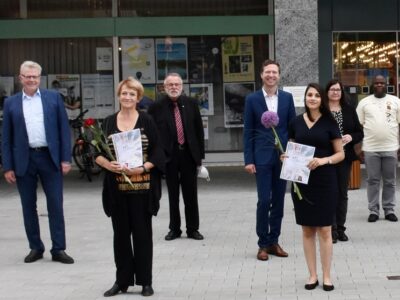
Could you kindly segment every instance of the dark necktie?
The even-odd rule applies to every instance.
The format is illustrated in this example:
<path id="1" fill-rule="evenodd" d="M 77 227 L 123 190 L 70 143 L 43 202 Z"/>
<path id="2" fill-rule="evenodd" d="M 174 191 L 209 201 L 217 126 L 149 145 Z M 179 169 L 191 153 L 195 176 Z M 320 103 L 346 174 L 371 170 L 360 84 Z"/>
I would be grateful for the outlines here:
<path id="1" fill-rule="evenodd" d="M 176 122 L 177 136 L 178 144 L 182 145 L 183 143 L 184 145 L 185 141 L 183 127 L 181 116 L 179 109 L 179 108 L 176 102 L 173 102 L 174 106 L 175 124 Z"/>

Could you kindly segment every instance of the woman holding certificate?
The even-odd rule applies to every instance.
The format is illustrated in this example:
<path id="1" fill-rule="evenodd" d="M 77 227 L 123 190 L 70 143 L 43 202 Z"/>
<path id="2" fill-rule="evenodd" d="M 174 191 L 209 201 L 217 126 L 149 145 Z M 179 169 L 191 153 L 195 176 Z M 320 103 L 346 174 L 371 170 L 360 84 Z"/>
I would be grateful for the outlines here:
<path id="1" fill-rule="evenodd" d="M 102 153 L 96 157 L 96 162 L 107 171 L 103 186 L 103 205 L 106 215 L 111 217 L 114 234 L 114 256 L 116 267 L 116 280 L 113 286 L 104 293 L 105 297 L 114 296 L 120 292 L 125 293 L 130 285 L 142 285 L 142 296 L 151 296 L 154 292 L 152 286 L 152 263 L 153 253 L 152 230 L 152 216 L 157 214 L 159 207 L 159 201 L 161 197 L 161 173 L 164 168 L 164 154 L 158 143 L 158 135 L 156 127 L 151 117 L 145 113 L 137 110 L 137 106 L 143 95 L 144 89 L 140 82 L 129 77 L 119 83 L 117 90 L 120 106 L 120 111 L 106 118 L 102 125 L 103 132 L 108 138 L 107 142 L 113 154 L 111 158 L 106 153 Z M 115 155 L 115 146 L 112 141 L 126 144 L 126 139 L 121 138 L 121 133 L 128 132 L 139 128 L 140 134 L 139 145 L 123 145 L 118 144 L 119 148 L 141 149 L 142 164 L 134 167 L 128 167 L 112 159 Z M 115 139 L 116 135 L 120 139 Z"/>
<path id="2" fill-rule="evenodd" d="M 330 271 L 332 255 L 332 242 L 331 229 L 337 196 L 337 182 L 334 164 L 338 163 L 343 160 L 344 156 L 341 137 L 338 126 L 330 112 L 327 98 L 323 90 L 318 84 L 310 83 L 307 87 L 305 93 L 305 113 L 296 117 L 291 123 L 289 130 L 289 139 L 294 142 L 315 147 L 314 158 L 309 161 L 307 166 L 311 170 L 308 185 L 298 183 L 298 186 L 304 199 L 300 200 L 296 193 L 292 192 L 292 196 L 295 210 L 296 223 L 302 226 L 304 252 L 310 276 L 304 288 L 310 290 L 314 289 L 319 285 L 316 267 L 316 240 L 318 236 L 323 276 L 323 289 L 328 292 L 334 289 L 331 279 Z"/>
<path id="3" fill-rule="evenodd" d="M 348 237 L 345 233 L 346 228 L 345 226 L 348 202 L 348 184 L 352 162 L 358 159 L 354 151 L 354 145 L 360 142 L 363 138 L 363 130 L 354 107 L 347 103 L 344 92 L 343 85 L 336 79 L 332 79 L 327 85 L 325 90 L 328 96 L 329 102 L 329 107 L 332 114 L 338 124 L 342 138 L 342 142 L 345 154 L 345 159 L 336 166 L 338 185 L 338 195 L 335 214 L 332 229 L 332 238 L 334 244 L 338 241 L 348 241 Z"/>

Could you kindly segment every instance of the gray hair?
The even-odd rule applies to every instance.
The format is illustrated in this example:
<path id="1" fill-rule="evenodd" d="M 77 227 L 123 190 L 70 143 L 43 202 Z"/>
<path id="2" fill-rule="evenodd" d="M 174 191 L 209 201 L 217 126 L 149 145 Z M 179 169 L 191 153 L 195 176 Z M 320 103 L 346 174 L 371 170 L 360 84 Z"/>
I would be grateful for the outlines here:
<path id="1" fill-rule="evenodd" d="M 166 79 L 167 81 L 168 77 L 178 77 L 181 81 L 182 83 L 183 81 L 181 75 L 177 73 L 168 73 L 165 78 L 164 81 L 164 86 L 166 83 Z"/>
<path id="2" fill-rule="evenodd" d="M 20 69 L 20 73 L 21 73 L 23 69 L 37 69 L 39 72 L 40 75 L 42 71 L 42 67 L 37 63 L 33 61 L 25 61 L 21 64 Z"/>

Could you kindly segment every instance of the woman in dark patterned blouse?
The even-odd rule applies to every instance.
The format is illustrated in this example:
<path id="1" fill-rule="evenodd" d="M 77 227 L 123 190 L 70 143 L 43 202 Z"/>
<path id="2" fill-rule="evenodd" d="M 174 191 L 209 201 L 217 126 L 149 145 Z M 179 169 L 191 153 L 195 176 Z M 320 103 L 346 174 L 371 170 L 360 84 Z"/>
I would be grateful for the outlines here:
<path id="1" fill-rule="evenodd" d="M 348 241 L 348 237 L 345 233 L 346 228 L 345 226 L 348 203 L 348 183 L 352 162 L 357 159 L 357 157 L 354 151 L 354 145 L 362 141 L 363 137 L 363 131 L 358 118 L 355 108 L 347 102 L 342 83 L 335 79 L 333 79 L 326 85 L 326 92 L 328 96 L 330 109 L 332 114 L 339 126 L 345 153 L 345 158 L 343 161 L 336 165 L 336 169 L 339 189 L 335 215 L 332 228 L 332 239 L 334 244 L 338 241 Z"/>
<path id="2" fill-rule="evenodd" d="M 108 137 L 112 134 L 136 129 L 140 129 L 142 145 L 143 163 L 140 167 L 130 168 L 122 166 L 116 161 L 112 161 L 104 152 L 95 158 L 97 163 L 107 170 L 103 187 L 103 205 L 106 215 L 111 217 L 114 234 L 114 256 L 116 267 L 116 280 L 113 286 L 104 293 L 105 297 L 114 296 L 120 292 L 125 293 L 130 285 L 142 285 L 142 296 L 151 296 L 154 292 L 152 286 L 152 263 L 153 253 L 152 230 L 152 215 L 157 215 L 161 193 L 161 173 L 164 168 L 165 157 L 158 141 L 158 132 L 153 120 L 147 113 L 138 111 L 136 107 L 143 95 L 144 90 L 140 82 L 129 76 L 127 79 L 119 83 L 117 90 L 120 106 L 120 111 L 106 118 L 102 125 L 104 133 Z M 110 137 L 108 141 L 112 151 L 114 151 Z M 131 182 L 126 180 L 127 176 Z"/>

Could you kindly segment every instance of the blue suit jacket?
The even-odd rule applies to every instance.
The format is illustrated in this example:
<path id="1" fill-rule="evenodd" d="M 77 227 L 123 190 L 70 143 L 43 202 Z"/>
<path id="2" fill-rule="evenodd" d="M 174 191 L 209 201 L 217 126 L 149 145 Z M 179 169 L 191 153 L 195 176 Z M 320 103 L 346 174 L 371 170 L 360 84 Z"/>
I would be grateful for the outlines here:
<path id="1" fill-rule="evenodd" d="M 22 93 L 20 92 L 6 99 L 3 108 L 2 156 L 2 162 L 4 171 L 13 170 L 17 176 L 23 176 L 27 170 L 29 159 L 29 144 L 26 126 L 24 118 L 22 102 Z M 50 154 L 55 166 L 59 169 L 62 162 L 71 162 L 71 139 L 68 119 L 62 99 L 59 93 L 47 90 L 40 90 L 43 107 L 44 122 L 46 137 Z"/>
<path id="2" fill-rule="evenodd" d="M 244 159 L 245 165 L 251 164 L 260 165 L 265 165 L 272 164 L 274 159 L 277 157 L 272 154 L 276 153 L 276 148 L 274 144 L 275 140 L 273 133 L 271 129 L 266 129 L 261 123 L 261 117 L 264 112 L 268 110 L 262 90 L 261 89 L 246 97 L 244 116 Z M 288 127 L 291 120 L 296 116 L 293 98 L 292 94 L 278 89 L 278 108 L 279 124 L 275 128 L 285 151 L 288 138 Z"/>

